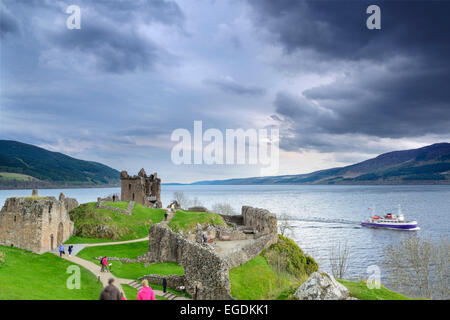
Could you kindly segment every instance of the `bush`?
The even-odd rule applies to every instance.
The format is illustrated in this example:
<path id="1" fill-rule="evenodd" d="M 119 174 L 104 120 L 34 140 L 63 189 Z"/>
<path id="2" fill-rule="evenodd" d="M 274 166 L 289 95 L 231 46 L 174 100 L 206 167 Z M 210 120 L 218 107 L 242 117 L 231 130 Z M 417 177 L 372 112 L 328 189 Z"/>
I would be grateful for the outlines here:
<path id="1" fill-rule="evenodd" d="M 285 268 L 285 271 L 300 279 L 304 277 L 305 274 L 309 276 L 309 275 L 318 270 L 318 265 L 313 258 L 304 254 L 300 247 L 293 240 L 278 234 L 279 241 L 263 251 L 262 254 L 274 268 Z"/>

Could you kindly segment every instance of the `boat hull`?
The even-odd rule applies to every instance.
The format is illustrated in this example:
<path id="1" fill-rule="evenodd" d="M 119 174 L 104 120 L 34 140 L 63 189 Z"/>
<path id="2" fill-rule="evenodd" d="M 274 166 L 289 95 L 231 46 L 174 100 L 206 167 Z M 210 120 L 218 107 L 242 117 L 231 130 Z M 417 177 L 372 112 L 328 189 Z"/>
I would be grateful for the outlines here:
<path id="1" fill-rule="evenodd" d="M 394 230 L 418 230 L 417 223 L 406 223 L 398 224 L 400 223 L 395 224 L 381 223 L 361 222 L 361 226 L 373 228 L 393 229 Z"/>

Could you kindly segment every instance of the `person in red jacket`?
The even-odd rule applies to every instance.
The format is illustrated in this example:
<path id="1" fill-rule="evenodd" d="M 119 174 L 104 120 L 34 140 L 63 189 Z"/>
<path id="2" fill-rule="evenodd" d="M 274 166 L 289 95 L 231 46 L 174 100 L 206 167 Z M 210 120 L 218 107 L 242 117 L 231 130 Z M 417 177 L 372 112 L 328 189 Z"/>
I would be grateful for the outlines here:
<path id="1" fill-rule="evenodd" d="M 156 300 L 154 292 L 151 287 L 148 286 L 148 282 L 147 280 L 143 280 L 142 283 L 143 287 L 138 293 L 136 301 L 137 300 Z"/>

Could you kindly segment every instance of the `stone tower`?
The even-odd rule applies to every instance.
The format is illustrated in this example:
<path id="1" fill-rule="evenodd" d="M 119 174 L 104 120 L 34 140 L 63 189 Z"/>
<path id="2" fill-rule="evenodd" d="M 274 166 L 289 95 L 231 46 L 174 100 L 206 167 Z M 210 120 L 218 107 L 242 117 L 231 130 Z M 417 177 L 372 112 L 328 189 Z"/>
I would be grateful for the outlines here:
<path id="1" fill-rule="evenodd" d="M 161 179 L 157 178 L 157 173 L 152 174 L 148 177 L 144 169 L 141 169 L 137 176 L 129 176 L 126 171 L 122 171 L 120 175 L 121 181 L 121 201 L 134 201 L 139 203 L 145 206 L 153 208 L 162 208 L 161 198 L 160 200 L 161 192 Z"/>

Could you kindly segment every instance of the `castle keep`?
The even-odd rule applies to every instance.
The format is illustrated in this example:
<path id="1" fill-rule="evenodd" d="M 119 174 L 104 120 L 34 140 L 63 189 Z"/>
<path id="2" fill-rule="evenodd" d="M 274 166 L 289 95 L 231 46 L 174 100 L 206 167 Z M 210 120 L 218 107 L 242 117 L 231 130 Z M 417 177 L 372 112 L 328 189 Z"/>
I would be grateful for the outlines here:
<path id="1" fill-rule="evenodd" d="M 122 171 L 120 175 L 121 183 L 121 201 L 134 201 L 139 203 L 145 206 L 153 208 L 162 208 L 161 197 L 161 179 L 158 178 L 156 173 L 147 176 L 145 170 L 141 169 L 137 176 L 129 176 L 127 171 Z"/>
<path id="2" fill-rule="evenodd" d="M 37 195 L 32 197 L 13 197 L 7 199 L 0 213 L 0 245 L 11 246 L 32 251 L 36 253 L 43 253 L 55 249 L 59 243 L 66 241 L 72 234 L 74 225 L 69 216 L 69 211 L 78 206 L 78 202 L 75 199 L 67 198 L 61 193 L 58 200 L 54 197 L 38 197 Z"/>

